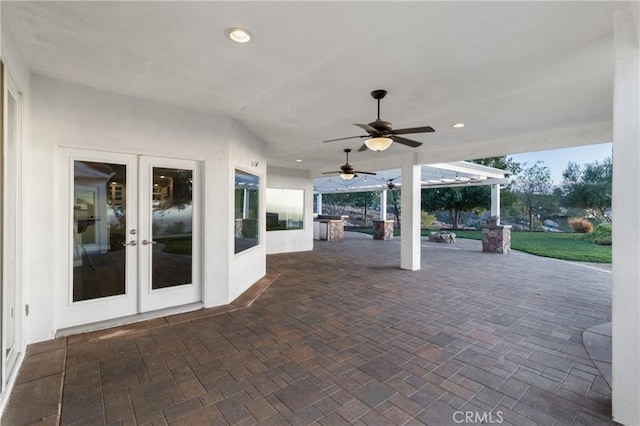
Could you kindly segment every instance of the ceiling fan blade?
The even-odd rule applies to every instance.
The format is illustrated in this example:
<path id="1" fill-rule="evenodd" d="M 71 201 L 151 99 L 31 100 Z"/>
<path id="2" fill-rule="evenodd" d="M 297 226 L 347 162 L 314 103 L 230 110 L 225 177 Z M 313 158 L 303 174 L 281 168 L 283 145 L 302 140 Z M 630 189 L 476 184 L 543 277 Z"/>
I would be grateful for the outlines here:
<path id="1" fill-rule="evenodd" d="M 340 138 L 328 140 L 323 141 L 323 143 L 333 142 L 338 141 L 350 139 L 360 138 L 369 137 L 369 135 L 365 135 L 367 136 L 356 136 Z"/>
<path id="2" fill-rule="evenodd" d="M 339 174 L 344 172 L 341 171 L 332 171 L 328 172 L 324 172 L 321 174 Z"/>
<path id="3" fill-rule="evenodd" d="M 422 144 L 423 143 L 419 142 L 413 140 L 398 136 L 394 135 L 392 135 L 392 139 L 396 142 L 401 144 L 415 148 L 421 146 Z"/>
<path id="4" fill-rule="evenodd" d="M 428 126 L 423 126 L 425 127 L 406 128 L 402 129 L 396 129 L 389 132 L 389 134 L 393 135 L 397 134 L 401 134 L 422 133 L 435 132 L 435 131 L 432 127 Z"/>
<path id="5" fill-rule="evenodd" d="M 353 124 L 356 126 L 361 128 L 366 131 L 371 135 L 372 134 L 378 134 L 379 132 L 378 130 L 371 126 L 367 124 Z"/>
<path id="6" fill-rule="evenodd" d="M 368 146 L 367 148 L 366 144 L 363 144 L 358 150 L 358 152 L 363 152 L 368 150 Z"/>
<path id="7" fill-rule="evenodd" d="M 354 171 L 354 173 L 370 175 L 374 175 L 375 177 L 376 173 L 372 172 L 358 171 Z"/>

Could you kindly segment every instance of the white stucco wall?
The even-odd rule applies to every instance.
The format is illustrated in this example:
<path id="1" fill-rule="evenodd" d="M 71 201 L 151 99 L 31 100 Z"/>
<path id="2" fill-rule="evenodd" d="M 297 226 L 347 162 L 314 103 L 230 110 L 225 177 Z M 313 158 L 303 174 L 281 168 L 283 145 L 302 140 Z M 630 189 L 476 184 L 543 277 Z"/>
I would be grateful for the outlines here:
<path id="1" fill-rule="evenodd" d="M 313 249 L 313 181 L 309 176 L 308 171 L 292 169 L 272 167 L 267 167 L 267 188 L 292 189 L 299 189 L 304 190 L 304 207 L 303 230 L 271 231 L 267 232 L 266 247 L 267 254 L 285 253 L 289 252 L 306 251 Z"/>
<path id="2" fill-rule="evenodd" d="M 60 209 L 55 193 L 65 165 L 55 164 L 57 146 L 196 160 L 203 163 L 203 247 L 204 253 L 203 276 L 205 307 L 226 304 L 265 274 L 265 248 L 263 231 L 260 246 L 239 256 L 233 256 L 233 169 L 253 170 L 258 175 L 265 175 L 264 144 L 257 138 L 232 119 L 105 92 L 34 75 L 32 79 L 33 117 L 33 142 L 28 156 L 30 172 L 27 178 L 30 184 L 29 207 L 24 218 L 31 228 L 27 238 L 30 246 L 38 246 L 38 258 L 30 250 L 25 260 L 27 269 L 38 269 L 38 276 L 25 282 L 30 294 L 29 298 L 33 306 L 27 338 L 29 343 L 53 337 L 55 330 L 54 294 L 61 284 L 57 280 L 60 260 L 50 236 L 57 225 L 51 213 Z M 252 167 L 252 162 L 258 162 L 259 167 Z"/>
<path id="3" fill-rule="evenodd" d="M 260 177 L 259 222 L 259 245 L 234 255 L 234 239 L 235 227 L 231 226 L 227 227 L 229 246 L 229 272 L 228 301 L 231 301 L 237 297 L 266 273 L 266 251 L 265 202 L 266 162 L 264 158 L 264 146 L 260 143 L 260 149 L 255 148 L 259 141 L 255 135 L 239 124 L 232 121 L 228 132 L 229 152 L 229 162 L 226 171 L 231 182 L 230 187 L 228 210 L 229 218 L 225 223 L 234 224 L 234 194 L 235 170 L 237 169 Z"/>

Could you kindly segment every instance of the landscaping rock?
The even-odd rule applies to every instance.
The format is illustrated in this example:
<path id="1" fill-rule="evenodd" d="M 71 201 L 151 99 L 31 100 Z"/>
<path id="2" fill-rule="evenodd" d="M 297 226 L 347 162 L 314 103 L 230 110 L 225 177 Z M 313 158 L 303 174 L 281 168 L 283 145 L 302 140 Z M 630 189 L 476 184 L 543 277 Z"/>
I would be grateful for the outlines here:
<path id="1" fill-rule="evenodd" d="M 429 241 L 442 242 L 449 243 L 453 243 L 455 242 L 456 234 L 451 232 L 439 231 L 435 232 L 431 232 L 429 236 Z"/>

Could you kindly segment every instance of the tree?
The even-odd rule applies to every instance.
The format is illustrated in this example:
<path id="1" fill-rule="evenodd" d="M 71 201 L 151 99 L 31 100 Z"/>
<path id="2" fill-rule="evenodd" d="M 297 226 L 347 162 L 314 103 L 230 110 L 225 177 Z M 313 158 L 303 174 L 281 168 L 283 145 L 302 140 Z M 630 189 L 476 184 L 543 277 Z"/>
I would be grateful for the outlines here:
<path id="1" fill-rule="evenodd" d="M 507 158 L 505 155 L 500 157 L 490 157 L 479 159 L 471 160 L 469 161 L 478 164 L 483 165 L 500 169 L 507 171 L 511 175 L 516 175 L 520 172 L 522 167 L 520 163 L 516 162 L 511 158 Z"/>
<path id="2" fill-rule="evenodd" d="M 456 229 L 465 221 L 465 216 L 472 211 L 483 211 L 490 208 L 491 198 L 490 188 L 487 186 L 469 186 L 465 187 L 457 187 L 434 189 L 422 189 L 422 209 L 428 211 L 447 211 L 453 228 Z M 517 173 L 520 169 L 520 164 L 505 156 L 500 157 L 490 157 L 481 159 L 471 160 L 474 163 L 504 170 L 512 174 Z M 507 207 L 513 204 L 514 198 L 508 188 L 501 189 L 501 203 L 503 207 Z"/>
<path id="3" fill-rule="evenodd" d="M 159 177 L 160 182 L 160 188 L 164 185 L 170 185 L 171 203 L 161 203 L 157 206 L 153 210 L 164 210 L 170 208 L 174 208 L 181 210 L 192 204 L 192 170 L 160 169 L 155 171 L 162 177 Z M 158 177 L 154 177 L 154 181 L 159 178 Z"/>
<path id="4" fill-rule="evenodd" d="M 329 194 L 323 194 L 323 210 L 327 212 L 327 214 L 332 216 L 336 216 L 344 214 L 345 209 L 349 202 L 351 194 L 347 193 L 333 193 Z"/>
<path id="5" fill-rule="evenodd" d="M 511 189 L 511 184 L 501 188 L 500 193 L 500 200 L 501 210 L 506 212 L 512 209 L 518 203 L 519 199 L 519 195 Z M 507 216 L 505 213 L 505 217 Z"/>
<path id="6" fill-rule="evenodd" d="M 610 217 L 605 214 L 606 210 L 611 207 L 612 195 L 612 161 L 611 157 L 607 157 L 602 162 L 596 161 L 591 163 L 587 163 L 582 167 L 575 163 L 569 162 L 563 173 L 563 181 L 562 186 L 565 194 L 564 199 L 564 206 L 582 208 L 586 210 L 601 222 L 610 222 Z"/>
<path id="7" fill-rule="evenodd" d="M 355 207 L 362 208 L 363 212 L 363 223 L 366 228 L 367 225 L 367 220 L 368 212 L 369 208 L 373 208 L 379 205 L 380 196 L 379 192 L 357 192 L 351 194 L 351 204 Z"/>
<path id="8" fill-rule="evenodd" d="M 423 189 L 421 195 L 421 204 L 422 210 L 431 211 L 443 210 L 448 212 L 453 229 L 458 229 L 463 222 L 465 214 L 475 210 L 485 210 L 490 208 L 490 202 L 491 198 L 489 186 L 472 186 L 468 187 L 456 187 L 432 189 Z"/>
<path id="9" fill-rule="evenodd" d="M 391 205 L 392 205 L 395 218 L 395 227 L 400 229 L 400 208 L 401 210 L 400 202 L 401 198 L 400 189 L 393 189 L 388 192 L 390 196 Z"/>
<path id="10" fill-rule="evenodd" d="M 349 207 L 355 207 L 363 209 L 364 226 L 366 226 L 368 212 L 370 208 L 374 208 L 379 205 L 379 192 L 355 192 L 351 193 L 347 192 L 341 192 L 339 193 L 323 194 L 323 210 L 328 214 L 334 216 L 339 216 L 344 214 Z"/>
<path id="11" fill-rule="evenodd" d="M 471 160 L 471 162 L 504 170 L 511 176 L 516 176 L 522 171 L 522 165 L 511 158 L 507 158 L 505 155 L 500 157 L 489 157 L 481 159 Z M 502 185 L 500 192 L 500 199 L 501 209 L 507 210 L 513 207 L 518 200 L 518 195 L 511 190 L 511 185 Z"/>
<path id="12" fill-rule="evenodd" d="M 534 219 L 534 215 L 536 218 L 542 208 L 549 200 L 548 196 L 551 192 L 551 172 L 548 166 L 544 166 L 544 161 L 537 161 L 532 165 L 525 163 L 513 182 L 512 186 L 518 192 L 529 222 L 529 231 L 533 231 Z"/>

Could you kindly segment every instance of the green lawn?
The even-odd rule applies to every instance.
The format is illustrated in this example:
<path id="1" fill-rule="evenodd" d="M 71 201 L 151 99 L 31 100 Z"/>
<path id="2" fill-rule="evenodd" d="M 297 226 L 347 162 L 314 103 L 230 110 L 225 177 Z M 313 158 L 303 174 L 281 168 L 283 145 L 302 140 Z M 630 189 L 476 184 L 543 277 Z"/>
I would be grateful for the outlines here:
<path id="1" fill-rule="evenodd" d="M 522 232 L 511 232 L 511 245 L 513 249 L 541 256 L 567 260 L 603 263 L 611 263 L 612 259 L 612 253 L 611 246 L 602 246 L 586 240 L 584 234 L 566 233 Z M 481 235 L 480 231 L 454 231 L 459 238 L 465 238 L 481 240 Z"/>
<path id="2" fill-rule="evenodd" d="M 565 260 L 591 262 L 598 263 L 611 263 L 612 259 L 612 253 L 611 246 L 602 246 L 585 240 L 584 234 L 564 233 L 524 232 L 511 232 L 511 245 L 512 249 L 521 251 L 541 256 Z M 481 231 L 454 230 L 454 232 L 458 238 L 466 238 L 470 239 L 481 240 Z M 428 230 L 422 230 L 422 235 L 427 236 L 431 232 Z M 372 235 L 373 231 L 365 229 L 361 231 Z M 399 230 L 395 229 L 394 235 L 399 236 Z"/>

